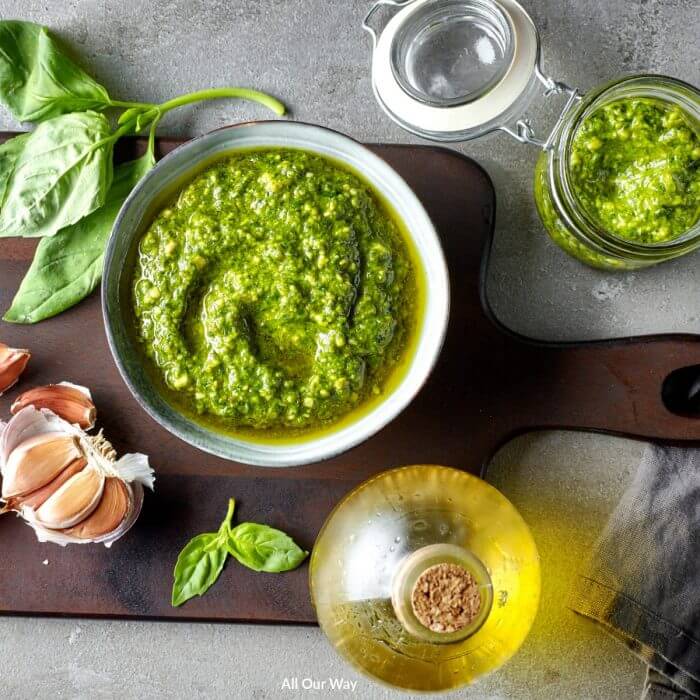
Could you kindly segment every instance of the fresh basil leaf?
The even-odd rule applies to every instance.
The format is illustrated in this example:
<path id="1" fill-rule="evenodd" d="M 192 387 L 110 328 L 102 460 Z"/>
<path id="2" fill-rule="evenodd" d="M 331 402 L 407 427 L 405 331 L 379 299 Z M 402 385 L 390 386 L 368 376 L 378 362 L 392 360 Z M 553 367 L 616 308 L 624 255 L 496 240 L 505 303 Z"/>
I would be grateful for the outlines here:
<path id="1" fill-rule="evenodd" d="M 3 201 L 5 190 L 21 153 L 24 148 L 30 134 L 21 134 L 0 145 L 0 203 Z"/>
<path id="2" fill-rule="evenodd" d="M 96 82 L 63 53 L 46 28 L 30 22 L 16 21 L 0 21 L 0 99 L 19 121 L 37 121 L 49 119 L 66 113 L 102 109 L 110 105 L 110 99 L 106 89 Z"/>
<path id="3" fill-rule="evenodd" d="M 253 570 L 274 573 L 292 570 L 298 567 L 307 556 L 308 552 L 303 551 L 288 535 L 281 531 L 268 526 L 254 523 L 242 523 L 233 528 L 230 533 L 227 542 L 228 551 L 233 556 L 243 565 Z"/>
<path id="4" fill-rule="evenodd" d="M 74 223 L 91 213 L 103 204 L 111 184 L 113 142 L 108 121 L 103 115 L 91 112 L 64 115 L 42 123 L 28 135 L 5 189 L 0 211 L 0 237 L 13 236 L 33 237 L 54 235 L 61 229 Z"/>
<path id="5" fill-rule="evenodd" d="M 114 179 L 105 203 L 102 207 L 78 222 L 61 230 L 54 236 L 41 239 L 32 263 L 22 282 L 9 310 L 5 313 L 4 320 L 19 323 L 34 323 L 56 315 L 78 303 L 93 291 L 101 279 L 106 245 L 119 210 L 133 188 L 155 163 L 152 153 L 148 152 L 139 159 L 117 166 L 114 173 Z M 0 169 L 2 165 L 2 155 L 0 151 Z"/>
<path id="6" fill-rule="evenodd" d="M 207 550 L 208 545 L 219 537 L 219 533 L 206 533 L 194 537 L 181 552 L 174 569 L 174 582 L 172 592 L 172 602 L 173 608 L 179 606 L 194 596 L 201 596 L 213 585 L 220 575 L 227 557 L 227 551 L 222 546 Z"/>

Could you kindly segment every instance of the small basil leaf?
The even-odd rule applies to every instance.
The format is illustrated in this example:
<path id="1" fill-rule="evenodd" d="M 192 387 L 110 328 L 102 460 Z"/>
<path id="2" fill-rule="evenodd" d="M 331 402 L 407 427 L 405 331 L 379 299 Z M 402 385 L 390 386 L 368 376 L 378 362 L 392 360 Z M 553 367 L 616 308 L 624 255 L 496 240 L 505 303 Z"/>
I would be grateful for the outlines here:
<path id="1" fill-rule="evenodd" d="M 90 214 L 104 203 L 112 178 L 112 146 L 109 123 L 103 115 L 91 112 L 64 115 L 42 123 L 28 135 L 5 188 L 0 215 L 0 236 L 22 236 L 27 237 L 50 236 Z"/>
<path id="2" fill-rule="evenodd" d="M 16 21 L 0 21 L 0 99 L 19 121 L 38 121 L 52 118 L 67 113 L 108 107 L 111 102 L 106 90 L 70 60 L 61 50 L 46 28 L 30 22 Z"/>
<path id="3" fill-rule="evenodd" d="M 1 208 L 6 188 L 21 153 L 28 139 L 29 134 L 22 134 L 7 141 L 0 146 L 0 206 Z"/>
<path id="4" fill-rule="evenodd" d="M 233 528 L 230 533 L 227 544 L 229 553 L 236 558 L 239 563 L 253 570 L 274 573 L 292 570 L 298 567 L 304 560 L 308 554 L 297 545 L 288 535 L 281 531 L 268 526 L 254 523 L 242 523 Z"/>
<path id="5" fill-rule="evenodd" d="M 33 261 L 16 294 L 11 306 L 4 316 L 4 320 L 19 323 L 34 323 L 56 315 L 78 303 L 93 291 L 101 279 L 105 249 L 116 217 L 123 203 L 133 188 L 155 163 L 152 155 L 150 151 L 138 159 L 115 167 L 113 183 L 107 195 L 107 200 L 102 207 L 78 222 L 61 230 L 54 236 L 42 239 L 37 248 Z M 0 168 L 2 163 L 2 155 L 0 151 Z"/>
<path id="6" fill-rule="evenodd" d="M 210 552 L 215 550 L 220 549 L 226 550 L 226 537 L 219 532 L 217 532 L 215 537 L 205 545 L 204 550 L 206 552 Z"/>
<path id="7" fill-rule="evenodd" d="M 172 592 L 172 602 L 173 608 L 179 606 L 194 596 L 201 596 L 213 585 L 218 578 L 226 561 L 227 551 L 223 548 L 217 547 L 207 551 L 207 546 L 218 538 L 218 533 L 205 533 L 194 537 L 181 552 L 174 569 L 174 582 Z"/>

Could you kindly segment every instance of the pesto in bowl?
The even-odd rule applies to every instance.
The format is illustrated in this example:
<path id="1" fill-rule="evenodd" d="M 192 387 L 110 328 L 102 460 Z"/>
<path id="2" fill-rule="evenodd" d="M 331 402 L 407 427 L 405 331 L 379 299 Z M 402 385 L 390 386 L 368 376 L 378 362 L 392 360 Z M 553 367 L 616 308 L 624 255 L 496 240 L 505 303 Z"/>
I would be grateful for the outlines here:
<path id="1" fill-rule="evenodd" d="M 131 282 L 135 332 L 155 378 L 182 411 L 207 425 L 235 433 L 263 436 L 303 435 L 326 428 L 382 396 L 407 357 L 421 303 L 418 264 L 395 216 L 370 185 L 349 169 L 325 157 L 297 149 L 275 148 L 243 151 L 212 163 L 169 198 L 147 227 L 138 244 Z"/>

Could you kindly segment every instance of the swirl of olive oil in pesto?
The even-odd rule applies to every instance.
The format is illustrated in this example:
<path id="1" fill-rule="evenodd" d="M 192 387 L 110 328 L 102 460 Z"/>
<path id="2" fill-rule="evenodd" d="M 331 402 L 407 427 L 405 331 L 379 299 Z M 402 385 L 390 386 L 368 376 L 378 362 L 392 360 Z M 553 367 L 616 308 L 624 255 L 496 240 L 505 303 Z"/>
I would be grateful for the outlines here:
<path id="1" fill-rule="evenodd" d="M 215 163 L 196 176 L 156 216 L 139 242 L 132 283 L 136 330 L 143 349 L 167 387 L 190 412 L 223 420 L 226 425 L 266 431 L 309 430 L 328 425 L 381 394 L 394 368 L 402 361 L 416 322 L 417 290 L 414 263 L 396 222 L 369 187 L 353 173 L 324 158 L 292 148 L 243 152 Z"/>

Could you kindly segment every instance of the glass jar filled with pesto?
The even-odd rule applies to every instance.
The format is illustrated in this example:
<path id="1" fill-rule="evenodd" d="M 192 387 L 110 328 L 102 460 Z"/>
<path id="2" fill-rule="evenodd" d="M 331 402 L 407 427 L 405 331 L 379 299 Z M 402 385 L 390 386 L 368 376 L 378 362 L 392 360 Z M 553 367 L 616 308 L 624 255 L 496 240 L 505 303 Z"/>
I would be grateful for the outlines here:
<path id="1" fill-rule="evenodd" d="M 559 126 L 549 147 L 539 157 L 535 176 L 535 198 L 539 214 L 551 238 L 566 251 L 586 264 L 603 269 L 638 269 L 680 256 L 700 247 L 700 94 L 697 89 L 680 81 L 660 76 L 633 76 L 615 81 L 585 96 Z"/>
<path id="2" fill-rule="evenodd" d="M 373 37 L 372 77 L 375 94 L 384 111 L 404 128 L 423 137 L 446 142 L 469 140 L 499 130 L 543 150 L 536 166 L 534 191 L 537 208 L 548 235 L 564 250 L 584 263 L 598 268 L 618 270 L 643 268 L 688 253 L 700 246 L 700 91 L 687 83 L 663 76 L 639 75 L 618 79 L 584 95 L 545 74 L 541 67 L 540 38 L 531 18 L 516 0 L 379 0 L 366 16 L 364 27 Z M 524 113 L 536 95 L 559 96 L 563 106 L 549 134 L 539 137 Z M 393 15 L 384 21 L 381 33 L 375 26 L 389 10 Z"/>

